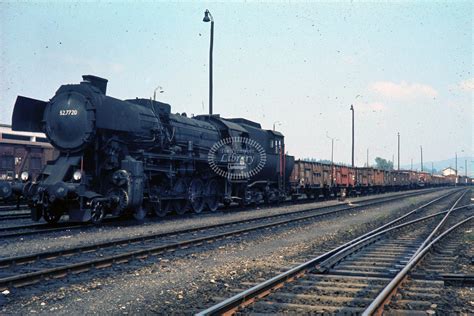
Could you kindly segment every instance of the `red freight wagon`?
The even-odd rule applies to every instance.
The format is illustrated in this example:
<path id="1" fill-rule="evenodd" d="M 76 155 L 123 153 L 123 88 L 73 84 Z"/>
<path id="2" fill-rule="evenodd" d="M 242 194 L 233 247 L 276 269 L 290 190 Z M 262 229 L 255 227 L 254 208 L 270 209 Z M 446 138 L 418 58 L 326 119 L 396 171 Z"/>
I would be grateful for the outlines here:
<path id="1" fill-rule="evenodd" d="M 378 186 L 382 187 L 384 184 L 385 177 L 384 170 L 377 169 L 373 169 L 373 175 L 374 175 L 373 179 L 373 184 L 374 186 Z"/>
<path id="2" fill-rule="evenodd" d="M 410 173 L 409 171 L 399 170 L 394 170 L 390 172 L 391 183 L 393 187 L 398 188 L 404 188 L 409 186 L 410 184 Z"/>
<path id="3" fill-rule="evenodd" d="M 448 180 L 445 176 L 437 175 L 432 175 L 431 177 L 432 181 L 432 185 L 435 186 L 439 186 L 446 185 L 450 184 Z"/>
<path id="4" fill-rule="evenodd" d="M 384 171 L 384 185 L 388 187 L 392 187 L 394 184 L 392 173 L 394 171 Z"/>
<path id="5" fill-rule="evenodd" d="M 448 180 L 454 184 L 455 177 L 449 178 L 438 176 L 433 176 L 426 172 L 420 172 L 408 170 L 385 170 L 368 167 L 356 168 L 340 165 L 334 165 L 308 161 L 298 160 L 295 163 L 291 178 L 292 191 L 294 196 L 305 194 L 309 197 L 316 197 L 321 196 L 328 197 L 332 195 L 337 196 L 345 190 L 347 195 L 357 195 L 362 194 L 414 188 L 422 186 L 437 186 L 447 184 Z"/>
<path id="6" fill-rule="evenodd" d="M 359 186 L 367 186 L 367 176 L 364 168 L 358 168 L 356 174 L 356 185 Z"/>
<path id="7" fill-rule="evenodd" d="M 409 177 L 410 187 L 413 187 L 418 186 L 418 172 L 416 171 L 410 171 L 409 173 Z"/>
<path id="8" fill-rule="evenodd" d="M 30 179 L 35 179 L 47 162 L 54 159 L 57 155 L 57 153 L 45 138 L 40 137 L 26 136 L 22 134 L 12 132 L 9 126 L 0 124 L 0 179 L 5 180 L 12 180 L 20 177 L 21 173 L 27 171 Z"/>
<path id="9" fill-rule="evenodd" d="M 459 179 L 458 184 L 461 185 L 469 185 L 471 183 L 471 179 L 469 177 L 465 176 L 459 176 L 458 181 Z"/>
<path id="10" fill-rule="evenodd" d="M 302 187 L 325 187 L 331 185 L 331 170 L 329 165 L 313 162 L 298 160 L 295 163 L 294 168 L 291 175 L 291 182 Z"/>
<path id="11" fill-rule="evenodd" d="M 356 168 L 348 167 L 349 186 L 354 187 L 356 186 L 356 176 L 357 172 Z"/>
<path id="12" fill-rule="evenodd" d="M 447 182 L 451 185 L 455 185 L 456 183 L 456 178 L 458 178 L 454 175 L 447 175 L 446 178 Z"/>
<path id="13" fill-rule="evenodd" d="M 358 168 L 357 173 L 357 184 L 364 187 L 373 185 L 373 169 L 371 168 Z"/>
<path id="14" fill-rule="evenodd" d="M 317 197 L 321 195 L 327 197 L 331 195 L 336 195 L 340 194 L 342 188 L 353 188 L 355 185 L 356 175 L 355 168 L 338 165 L 325 164 L 318 162 L 302 161 L 304 160 L 296 160 L 291 176 L 291 181 L 293 190 L 293 194 L 298 195 L 303 193 L 309 196 Z"/>
<path id="15" fill-rule="evenodd" d="M 421 186 L 427 186 L 431 184 L 431 174 L 427 172 L 418 172 L 418 185 Z"/>
<path id="16" fill-rule="evenodd" d="M 335 165 L 334 170 L 335 168 L 335 178 L 336 186 L 343 187 L 353 187 L 354 185 L 353 170 L 350 168 L 346 166 Z"/>

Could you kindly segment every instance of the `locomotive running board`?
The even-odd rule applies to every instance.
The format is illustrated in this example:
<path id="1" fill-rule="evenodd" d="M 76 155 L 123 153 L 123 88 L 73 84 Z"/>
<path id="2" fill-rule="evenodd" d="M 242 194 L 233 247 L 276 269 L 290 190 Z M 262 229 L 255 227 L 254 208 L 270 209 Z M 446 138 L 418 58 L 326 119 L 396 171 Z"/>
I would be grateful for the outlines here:
<path id="1" fill-rule="evenodd" d="M 12 119 L 12 130 L 16 131 L 39 132 L 43 132 L 41 128 L 43 118 L 43 114 L 46 106 L 48 102 L 43 101 L 29 98 L 21 96 L 18 96 L 14 107 Z"/>

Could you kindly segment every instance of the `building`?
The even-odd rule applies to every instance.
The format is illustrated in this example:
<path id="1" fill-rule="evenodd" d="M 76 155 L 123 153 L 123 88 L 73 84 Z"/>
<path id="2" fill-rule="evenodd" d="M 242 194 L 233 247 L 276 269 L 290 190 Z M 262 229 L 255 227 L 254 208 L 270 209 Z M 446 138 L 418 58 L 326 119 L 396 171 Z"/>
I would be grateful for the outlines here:
<path id="1" fill-rule="evenodd" d="M 442 170 L 442 175 L 447 176 L 453 175 L 455 176 L 457 172 L 456 169 L 449 167 Z"/>
<path id="2" fill-rule="evenodd" d="M 0 124 L 0 179 L 17 179 L 23 171 L 28 171 L 30 178 L 35 178 L 41 171 L 46 162 L 57 157 L 57 152 L 51 145 L 45 135 L 41 133 L 21 132 L 13 131 L 10 125 Z"/>

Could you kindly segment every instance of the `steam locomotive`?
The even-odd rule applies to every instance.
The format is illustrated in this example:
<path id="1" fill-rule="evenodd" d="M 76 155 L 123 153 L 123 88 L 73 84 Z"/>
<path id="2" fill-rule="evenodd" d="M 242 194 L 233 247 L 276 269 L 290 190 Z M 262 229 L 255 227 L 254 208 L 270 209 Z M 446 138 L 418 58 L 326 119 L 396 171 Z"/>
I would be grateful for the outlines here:
<path id="1" fill-rule="evenodd" d="M 86 74 L 79 84 L 62 85 L 48 102 L 20 96 L 16 100 L 12 121 L 12 129 L 18 131 L 43 132 L 52 144 L 60 153 L 57 159 L 48 163 L 34 182 L 27 173 L 21 175 L 22 182 L 13 184 L 5 182 L 0 183 L 0 197 L 16 193 L 27 197 L 33 220 L 45 219 L 48 223 L 55 223 L 66 213 L 71 221 L 90 221 L 97 224 L 109 213 L 115 216 L 133 215 L 136 219 L 142 219 L 148 211 L 162 217 L 173 211 L 181 214 L 187 211 L 201 212 L 206 208 L 214 212 L 220 203 L 227 204 L 234 202 L 244 204 L 279 201 L 285 198 L 295 158 L 285 154 L 284 136 L 279 132 L 261 129 L 260 124 L 241 118 L 225 119 L 217 115 L 202 115 L 188 118 L 186 114 L 172 114 L 170 105 L 150 99 L 141 98 L 121 100 L 106 95 L 107 79 Z"/>

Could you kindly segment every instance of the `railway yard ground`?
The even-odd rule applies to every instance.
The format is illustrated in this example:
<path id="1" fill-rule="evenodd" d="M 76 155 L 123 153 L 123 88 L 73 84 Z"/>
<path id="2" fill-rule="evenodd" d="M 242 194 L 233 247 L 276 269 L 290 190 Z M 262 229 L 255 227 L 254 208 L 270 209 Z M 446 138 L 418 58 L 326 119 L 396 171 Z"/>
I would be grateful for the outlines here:
<path id="1" fill-rule="evenodd" d="M 163 220 L 151 220 L 139 225 L 119 223 L 97 227 L 70 228 L 2 239 L 0 250 L 0 314 L 71 314 L 194 314 L 304 262 L 337 247 L 427 203 L 442 196 L 423 216 L 449 209 L 458 198 L 460 206 L 472 203 L 473 189 L 451 188 L 421 191 L 404 198 L 401 192 L 377 196 L 348 199 L 350 205 L 335 201 L 268 207 L 242 211 L 208 213 L 197 216 L 173 217 Z M 474 275 L 473 258 L 474 221 L 470 221 L 441 242 L 444 265 L 436 264 L 436 257 L 428 255 L 413 272 L 413 276 L 392 298 L 387 313 L 419 309 L 430 314 L 443 314 L 451 311 L 466 314 L 474 313 L 474 292 L 472 283 L 447 285 L 435 278 L 423 286 L 430 289 L 428 293 L 412 290 L 435 273 L 449 276 Z M 264 300 L 250 305 L 241 313 L 307 312 L 311 309 L 291 309 L 291 303 L 285 303 L 283 309 L 259 309 Z M 0 221 L 0 228 L 32 224 L 27 219 Z M 332 295 L 339 298 L 339 303 L 349 305 L 350 301 L 355 299 L 342 293 Z M 464 209 L 452 213 L 463 217 L 472 216 L 472 209 Z M 360 276 L 353 275 L 351 281 L 343 280 L 357 288 Z M 60 252 L 91 245 L 90 249 L 75 250 L 65 254 Z M 402 242 L 407 244 L 412 231 L 408 230 Z M 367 205 L 368 201 L 381 197 L 385 200 Z M 425 227 L 421 221 L 414 230 Z M 334 274 L 342 268 L 331 267 Z M 31 274 L 30 282 L 23 276 Z M 345 269 L 355 269 L 349 263 Z M 285 302 L 280 292 L 279 302 Z M 300 301 L 305 295 L 298 292 Z M 28 258 L 21 264 L 19 258 Z M 427 306 L 426 299 L 432 299 Z"/>

